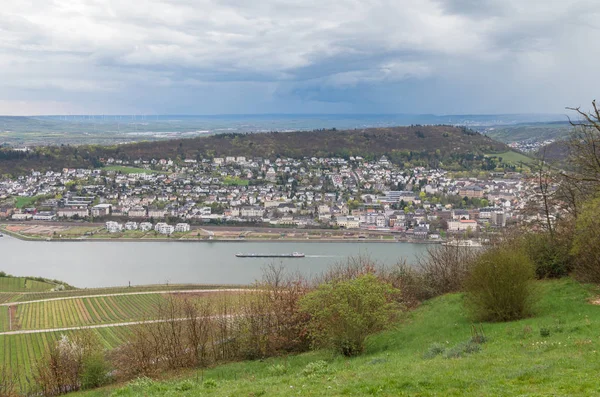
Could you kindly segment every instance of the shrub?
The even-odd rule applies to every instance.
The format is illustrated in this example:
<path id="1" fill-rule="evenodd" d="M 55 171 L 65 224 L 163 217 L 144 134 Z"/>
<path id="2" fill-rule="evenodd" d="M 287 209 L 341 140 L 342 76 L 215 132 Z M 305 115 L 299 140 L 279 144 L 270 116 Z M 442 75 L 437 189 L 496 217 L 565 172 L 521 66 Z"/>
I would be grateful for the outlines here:
<path id="1" fill-rule="evenodd" d="M 597 215 L 600 208 L 600 198 L 597 198 L 585 204 L 581 213 L 577 219 L 572 251 L 574 257 L 573 270 L 574 276 L 581 281 L 585 282 L 600 283 L 600 219 Z"/>
<path id="2" fill-rule="evenodd" d="M 84 389 L 96 388 L 104 385 L 108 383 L 110 379 L 110 375 L 111 367 L 101 352 L 95 352 L 84 359 L 82 373 L 80 377 L 81 379 L 81 387 Z"/>
<path id="3" fill-rule="evenodd" d="M 402 304 L 409 308 L 415 307 L 421 302 L 436 296 L 434 289 L 428 281 L 424 272 L 409 265 L 404 262 L 399 262 L 385 275 L 384 279 L 392 284 L 392 286 L 402 291 L 401 298 Z"/>
<path id="4" fill-rule="evenodd" d="M 17 378 L 8 367 L 0 365 L 0 397 L 17 397 Z"/>
<path id="5" fill-rule="evenodd" d="M 478 255 L 480 252 L 469 247 L 462 247 L 454 245 L 437 245 L 427 248 L 427 254 L 423 257 L 419 258 L 418 265 L 425 283 L 430 294 L 427 298 L 462 290 L 463 286 Z"/>
<path id="6" fill-rule="evenodd" d="M 529 232 L 522 235 L 519 242 L 524 251 L 533 263 L 535 267 L 536 276 L 538 279 L 551 278 L 560 278 L 568 275 L 571 269 L 570 246 L 570 239 L 565 235 L 560 235 L 552 237 L 548 232 L 542 233 L 533 233 Z"/>
<path id="7" fill-rule="evenodd" d="M 302 375 L 311 378 L 319 375 L 328 374 L 330 371 L 327 362 L 321 360 L 309 363 L 305 367 L 302 371 Z"/>
<path id="8" fill-rule="evenodd" d="M 444 353 L 446 349 L 446 347 L 442 344 L 437 342 L 432 344 L 424 354 L 423 357 L 426 359 L 431 359 L 435 357 Z"/>
<path id="9" fill-rule="evenodd" d="M 82 377 L 84 373 L 85 363 L 92 357 L 101 353 L 101 345 L 96 335 L 90 332 L 82 331 L 70 338 L 64 335 L 53 345 L 46 351 L 44 355 L 37 363 L 35 368 L 34 379 L 41 392 L 44 396 L 52 396 L 74 391 L 79 390 L 82 385 Z"/>
<path id="10" fill-rule="evenodd" d="M 303 310 L 310 315 L 309 331 L 312 341 L 315 346 L 332 348 L 347 356 L 357 355 L 363 351 L 365 341 L 368 336 L 385 328 L 392 320 L 397 311 L 398 307 L 394 300 L 394 295 L 398 293 L 390 284 L 382 281 L 372 274 L 366 274 L 350 280 L 338 281 L 332 281 L 321 285 L 314 291 L 308 294 L 301 300 L 300 305 Z"/>
<path id="11" fill-rule="evenodd" d="M 499 246 L 482 253 L 473 266 L 471 273 L 465 284 L 468 304 L 475 319 L 479 321 L 510 321 L 520 319 L 529 316 L 532 311 L 534 294 L 532 281 L 535 277 L 534 266 L 529 257 L 520 250 L 505 246 Z"/>

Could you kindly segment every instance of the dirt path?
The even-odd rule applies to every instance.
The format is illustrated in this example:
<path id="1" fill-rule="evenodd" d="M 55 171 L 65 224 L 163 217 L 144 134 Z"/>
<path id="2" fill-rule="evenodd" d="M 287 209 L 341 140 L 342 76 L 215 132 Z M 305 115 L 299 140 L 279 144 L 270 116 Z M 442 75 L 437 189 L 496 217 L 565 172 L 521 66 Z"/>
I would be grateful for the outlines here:
<path id="1" fill-rule="evenodd" d="M 207 289 L 185 290 L 174 290 L 152 291 L 144 291 L 125 293 L 113 293 L 93 295 L 74 296 L 51 298 L 30 301 L 1 303 L 0 306 L 13 306 L 33 303 L 54 301 L 63 300 L 106 297 L 117 296 L 142 295 L 153 294 L 173 294 L 196 293 L 232 292 L 236 292 L 249 291 L 249 289 L 230 289 Z"/>

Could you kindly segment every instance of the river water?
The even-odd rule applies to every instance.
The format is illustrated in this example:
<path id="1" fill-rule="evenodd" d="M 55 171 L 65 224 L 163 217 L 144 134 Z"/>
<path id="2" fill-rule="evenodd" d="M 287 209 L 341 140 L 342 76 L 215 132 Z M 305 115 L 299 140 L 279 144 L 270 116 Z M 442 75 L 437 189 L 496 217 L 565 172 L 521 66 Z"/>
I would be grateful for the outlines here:
<path id="1" fill-rule="evenodd" d="M 299 272 L 307 276 L 320 274 L 330 266 L 345 260 L 349 257 L 366 256 L 383 265 L 392 265 L 402 258 L 413 264 L 416 257 L 426 251 L 426 245 L 405 243 L 281 242 L 107 242 L 100 241 L 86 242 L 54 242 L 24 241 L 6 236 L 0 239 L 0 269 L 16 276 L 38 276 L 61 280 L 77 287 L 89 288 L 128 285 L 176 283 L 227 284 L 247 284 L 259 279 L 265 266 L 271 263 L 281 264 L 293 272 Z M 304 253 L 306 258 L 236 258 L 235 253 L 290 253 L 295 251 Z"/>

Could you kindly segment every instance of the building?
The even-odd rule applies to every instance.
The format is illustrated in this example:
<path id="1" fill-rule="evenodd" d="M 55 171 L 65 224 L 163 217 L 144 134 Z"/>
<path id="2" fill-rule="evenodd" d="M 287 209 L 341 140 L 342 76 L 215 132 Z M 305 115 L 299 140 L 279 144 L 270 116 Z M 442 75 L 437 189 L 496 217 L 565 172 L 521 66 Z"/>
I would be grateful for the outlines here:
<path id="1" fill-rule="evenodd" d="M 157 209 L 149 209 L 148 212 L 148 217 L 153 218 L 163 218 L 166 216 L 166 212 L 165 210 Z"/>
<path id="2" fill-rule="evenodd" d="M 480 198 L 484 197 L 484 191 L 481 187 L 477 186 L 466 186 L 468 187 L 464 187 L 459 190 L 459 194 L 461 197 L 476 198 Z"/>
<path id="3" fill-rule="evenodd" d="M 50 221 L 52 221 L 56 219 L 56 215 L 52 212 L 48 211 L 42 211 L 33 215 L 33 220 Z"/>
<path id="4" fill-rule="evenodd" d="M 89 216 L 89 210 L 86 208 L 60 208 L 57 212 L 57 216 L 60 218 L 75 218 L 73 217 L 85 218 Z"/>
<path id="5" fill-rule="evenodd" d="M 359 218 L 352 216 L 340 216 L 336 218 L 336 223 L 338 227 L 343 228 L 350 229 L 359 228 L 360 223 Z"/>
<path id="6" fill-rule="evenodd" d="M 154 230 L 159 233 L 161 234 L 168 235 L 172 234 L 175 230 L 175 227 L 167 224 L 163 222 L 159 222 L 154 226 Z"/>
<path id="7" fill-rule="evenodd" d="M 24 213 L 13 213 L 11 217 L 12 220 L 27 220 L 32 219 L 33 215 L 32 214 Z"/>
<path id="8" fill-rule="evenodd" d="M 190 225 L 187 223 L 178 223 L 175 227 L 175 232 L 189 232 L 190 230 Z"/>
<path id="9" fill-rule="evenodd" d="M 110 215 L 112 205 L 110 204 L 99 204 L 93 207 L 92 206 L 91 212 L 92 216 L 97 217 L 101 217 Z"/>
<path id="10" fill-rule="evenodd" d="M 381 201 L 391 203 L 398 203 L 403 201 L 404 203 L 408 204 L 412 203 L 415 199 L 416 193 L 409 191 L 388 191 Z"/>
<path id="11" fill-rule="evenodd" d="M 478 225 L 476 221 L 474 220 L 450 220 L 452 221 L 448 221 L 448 231 L 473 231 L 473 232 L 478 230 Z"/>
<path id="12" fill-rule="evenodd" d="M 138 224 L 139 223 L 130 221 L 125 224 L 125 230 L 137 230 L 138 228 Z"/>
<path id="13" fill-rule="evenodd" d="M 13 211 L 12 207 L 0 207 L 0 218 L 8 218 L 12 215 Z"/>
<path id="14" fill-rule="evenodd" d="M 240 215 L 243 217 L 252 218 L 262 218 L 264 212 L 263 208 L 256 206 L 252 206 L 248 207 L 242 207 L 240 211 Z"/>
<path id="15" fill-rule="evenodd" d="M 106 228 L 109 233 L 117 233 L 122 231 L 123 229 L 123 225 L 113 221 L 109 221 L 107 222 L 106 223 Z"/>
<path id="16" fill-rule="evenodd" d="M 143 222 L 139 224 L 139 230 L 145 232 L 151 231 L 153 229 L 153 225 L 149 222 Z"/>
<path id="17" fill-rule="evenodd" d="M 468 220 L 470 219 L 470 215 L 468 211 L 463 209 L 456 209 L 452 211 L 452 219 L 457 221 L 462 220 Z"/>
<path id="18" fill-rule="evenodd" d="M 145 218 L 147 214 L 146 210 L 144 207 L 140 206 L 133 206 L 135 207 L 131 207 L 128 211 L 128 217 L 133 218 Z"/>

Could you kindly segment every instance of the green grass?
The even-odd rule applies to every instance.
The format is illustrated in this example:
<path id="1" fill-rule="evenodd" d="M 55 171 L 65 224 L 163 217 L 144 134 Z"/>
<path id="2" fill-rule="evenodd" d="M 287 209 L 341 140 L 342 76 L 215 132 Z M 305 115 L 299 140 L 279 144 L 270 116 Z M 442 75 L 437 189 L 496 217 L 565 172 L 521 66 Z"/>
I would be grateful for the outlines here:
<path id="1" fill-rule="evenodd" d="M 24 197 L 20 196 L 16 198 L 15 203 L 15 207 L 20 209 L 25 208 L 30 206 L 38 200 L 41 196 Z"/>
<path id="2" fill-rule="evenodd" d="M 0 277 L 0 292 L 36 292 L 49 291 L 56 286 L 54 284 L 38 281 L 22 277 Z"/>
<path id="3" fill-rule="evenodd" d="M 456 358 L 446 358 L 443 354 L 430 358 L 423 357 L 434 343 L 448 350 L 470 339 L 472 324 L 464 310 L 462 294 L 453 294 L 431 300 L 407 315 L 394 329 L 372 337 L 363 356 L 349 359 L 324 351 L 320 351 L 288 357 L 223 365 L 200 372 L 190 371 L 182 378 L 164 381 L 138 381 L 126 386 L 106 388 L 73 395 L 90 397 L 111 396 L 260 396 L 364 396 L 368 395 L 389 396 L 413 395 L 418 396 L 465 396 L 510 395 L 516 396 L 565 395 L 599 395 L 600 391 L 596 376 L 600 370 L 600 307 L 587 302 L 597 291 L 568 279 L 538 283 L 542 297 L 537 308 L 537 317 L 509 323 L 482 324 L 488 341 L 481 346 L 481 351 Z M 542 336 L 541 329 L 548 330 L 549 336 Z"/>
<path id="4" fill-rule="evenodd" d="M 502 158 L 503 162 L 510 164 L 517 165 L 523 164 L 528 165 L 534 162 L 534 159 L 523 154 L 513 151 L 509 151 L 501 153 L 487 154 L 487 156 L 492 157 Z"/>
<path id="5" fill-rule="evenodd" d="M 114 171 L 119 172 L 125 174 L 145 174 L 162 173 L 159 171 L 152 170 L 141 168 L 123 166 L 107 166 L 103 168 L 103 170 L 108 171 Z"/>
<path id="6" fill-rule="evenodd" d="M 228 176 L 223 179 L 223 183 L 224 185 L 235 186 L 248 186 L 249 184 L 249 180 L 243 179 L 236 177 L 230 177 Z"/>

